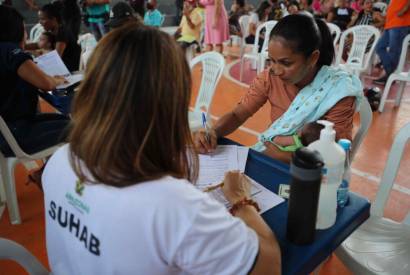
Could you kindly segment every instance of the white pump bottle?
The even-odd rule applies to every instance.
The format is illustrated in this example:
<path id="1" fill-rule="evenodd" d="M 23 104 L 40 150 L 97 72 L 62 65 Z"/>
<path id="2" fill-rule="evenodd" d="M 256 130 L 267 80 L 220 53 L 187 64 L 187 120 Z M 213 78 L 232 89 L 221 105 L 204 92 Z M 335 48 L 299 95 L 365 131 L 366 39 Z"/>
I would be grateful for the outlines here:
<path id="1" fill-rule="evenodd" d="M 316 225 L 316 229 L 327 229 L 335 224 L 337 212 L 337 190 L 342 180 L 344 170 L 345 156 L 345 151 L 335 141 L 336 132 L 333 128 L 334 123 L 324 120 L 320 120 L 316 122 L 325 126 L 325 128 L 320 131 L 320 139 L 312 143 L 308 147 L 309 149 L 316 150 L 320 153 L 324 161 L 324 165 L 322 182 L 320 190 L 318 210 Z"/>

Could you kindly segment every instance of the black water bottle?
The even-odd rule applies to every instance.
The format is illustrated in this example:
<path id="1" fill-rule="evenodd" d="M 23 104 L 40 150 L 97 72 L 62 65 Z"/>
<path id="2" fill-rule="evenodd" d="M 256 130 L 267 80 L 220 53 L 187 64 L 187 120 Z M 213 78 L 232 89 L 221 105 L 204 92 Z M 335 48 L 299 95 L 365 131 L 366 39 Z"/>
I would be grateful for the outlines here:
<path id="1" fill-rule="evenodd" d="M 319 152 L 304 147 L 299 149 L 293 154 L 290 169 L 291 177 L 292 175 L 290 186 L 290 194 L 288 202 L 287 239 L 295 244 L 302 245 L 312 243 L 315 237 L 315 228 L 321 180 L 322 170 L 324 163 L 322 158 Z"/>

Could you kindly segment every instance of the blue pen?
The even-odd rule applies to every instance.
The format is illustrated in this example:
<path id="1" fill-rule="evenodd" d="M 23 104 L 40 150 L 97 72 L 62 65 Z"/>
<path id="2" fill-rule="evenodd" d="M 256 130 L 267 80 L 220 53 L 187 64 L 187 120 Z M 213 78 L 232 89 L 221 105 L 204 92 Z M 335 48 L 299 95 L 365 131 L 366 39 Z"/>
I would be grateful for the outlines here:
<path id="1" fill-rule="evenodd" d="M 206 136 L 205 136 L 208 143 L 210 142 L 209 130 L 208 129 L 206 117 L 205 113 L 202 112 L 202 123 L 205 130 L 205 132 Z"/>

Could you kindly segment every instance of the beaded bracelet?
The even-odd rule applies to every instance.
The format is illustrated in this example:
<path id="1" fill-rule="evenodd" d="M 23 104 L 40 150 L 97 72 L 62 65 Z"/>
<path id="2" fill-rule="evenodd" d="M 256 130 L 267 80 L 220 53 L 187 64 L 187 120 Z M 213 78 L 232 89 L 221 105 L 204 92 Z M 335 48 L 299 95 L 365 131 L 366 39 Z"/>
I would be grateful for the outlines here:
<path id="1" fill-rule="evenodd" d="M 229 212 L 233 215 L 235 215 L 235 212 L 244 206 L 249 205 L 254 206 L 258 213 L 260 210 L 258 203 L 251 199 L 249 199 L 245 198 L 237 202 L 230 208 Z"/>

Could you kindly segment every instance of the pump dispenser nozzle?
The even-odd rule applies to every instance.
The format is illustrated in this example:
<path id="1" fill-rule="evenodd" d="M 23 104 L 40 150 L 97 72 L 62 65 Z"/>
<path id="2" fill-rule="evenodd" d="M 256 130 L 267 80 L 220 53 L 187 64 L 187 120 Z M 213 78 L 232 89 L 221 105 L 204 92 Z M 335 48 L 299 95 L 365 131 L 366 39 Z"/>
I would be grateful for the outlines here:
<path id="1" fill-rule="evenodd" d="M 324 127 L 321 131 L 320 134 L 320 139 L 325 140 L 331 141 L 335 141 L 336 132 L 335 131 L 333 127 L 334 125 L 334 123 L 326 120 L 318 120 L 317 123 L 318 123 L 325 126 Z"/>

